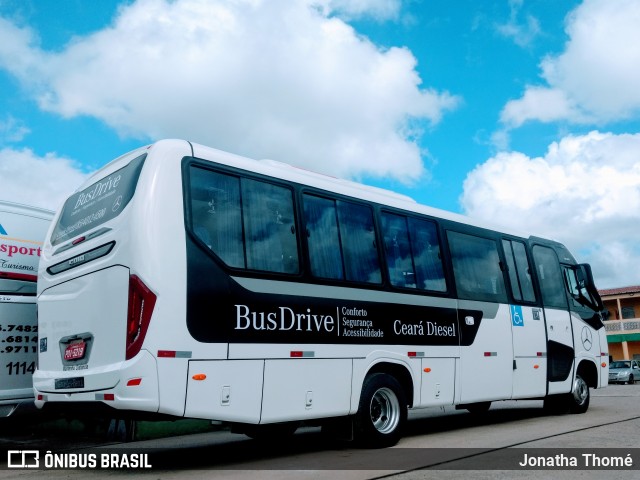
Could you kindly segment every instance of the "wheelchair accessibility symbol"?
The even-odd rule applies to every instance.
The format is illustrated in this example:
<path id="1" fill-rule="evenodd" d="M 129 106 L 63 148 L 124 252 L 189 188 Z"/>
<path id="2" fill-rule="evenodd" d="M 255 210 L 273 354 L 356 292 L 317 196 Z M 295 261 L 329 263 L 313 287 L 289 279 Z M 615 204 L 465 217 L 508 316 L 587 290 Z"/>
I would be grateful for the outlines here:
<path id="1" fill-rule="evenodd" d="M 510 308 L 512 324 L 514 326 L 524 326 L 524 319 L 522 309 L 522 307 L 518 305 L 511 305 Z"/>

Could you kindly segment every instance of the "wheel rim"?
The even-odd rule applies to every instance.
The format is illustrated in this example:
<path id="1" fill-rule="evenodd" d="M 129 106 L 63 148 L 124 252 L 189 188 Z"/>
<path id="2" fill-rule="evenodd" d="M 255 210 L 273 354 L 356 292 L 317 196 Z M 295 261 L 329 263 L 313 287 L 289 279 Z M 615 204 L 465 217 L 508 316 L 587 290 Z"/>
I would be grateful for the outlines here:
<path id="1" fill-rule="evenodd" d="M 582 405 L 587 400 L 589 393 L 588 387 L 586 383 L 582 378 L 578 376 L 575 380 L 574 385 L 573 396 L 575 401 L 578 405 Z"/>
<path id="2" fill-rule="evenodd" d="M 371 400 L 370 407 L 370 415 L 373 426 L 379 432 L 385 434 L 392 432 L 398 426 L 400 419 L 400 406 L 396 395 L 390 388 L 381 388 L 375 392 Z"/>

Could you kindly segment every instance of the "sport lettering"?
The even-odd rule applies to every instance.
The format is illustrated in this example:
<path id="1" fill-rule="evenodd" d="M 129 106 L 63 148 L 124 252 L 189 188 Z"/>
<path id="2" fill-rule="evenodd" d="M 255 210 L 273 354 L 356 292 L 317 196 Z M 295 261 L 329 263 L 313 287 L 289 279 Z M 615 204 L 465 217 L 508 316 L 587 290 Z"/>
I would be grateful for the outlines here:
<path id="1" fill-rule="evenodd" d="M 4 244 L 0 244 L 0 253 L 6 253 L 8 257 L 13 257 L 14 255 L 33 256 L 41 256 L 41 248 L 37 247 L 27 247 L 14 245 Z"/>

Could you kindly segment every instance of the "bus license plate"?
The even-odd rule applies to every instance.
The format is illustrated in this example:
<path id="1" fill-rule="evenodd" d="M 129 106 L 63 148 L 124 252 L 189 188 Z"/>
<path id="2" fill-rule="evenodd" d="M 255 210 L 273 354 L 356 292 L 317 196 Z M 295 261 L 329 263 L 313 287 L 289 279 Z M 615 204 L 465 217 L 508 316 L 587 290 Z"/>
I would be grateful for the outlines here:
<path id="1" fill-rule="evenodd" d="M 86 342 L 82 341 L 83 342 L 74 343 L 67 346 L 64 353 L 64 360 L 75 360 L 84 358 L 86 346 Z"/>

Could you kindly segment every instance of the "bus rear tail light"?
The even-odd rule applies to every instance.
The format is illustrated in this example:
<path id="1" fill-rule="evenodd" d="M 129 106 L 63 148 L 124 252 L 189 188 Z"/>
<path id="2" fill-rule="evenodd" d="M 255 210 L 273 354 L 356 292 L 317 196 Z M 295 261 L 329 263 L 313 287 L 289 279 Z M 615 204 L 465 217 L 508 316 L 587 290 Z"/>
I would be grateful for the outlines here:
<path id="1" fill-rule="evenodd" d="M 139 353 L 146 335 L 157 297 L 136 275 L 130 275 L 129 290 L 128 312 L 126 332 L 126 360 L 129 360 Z"/>

